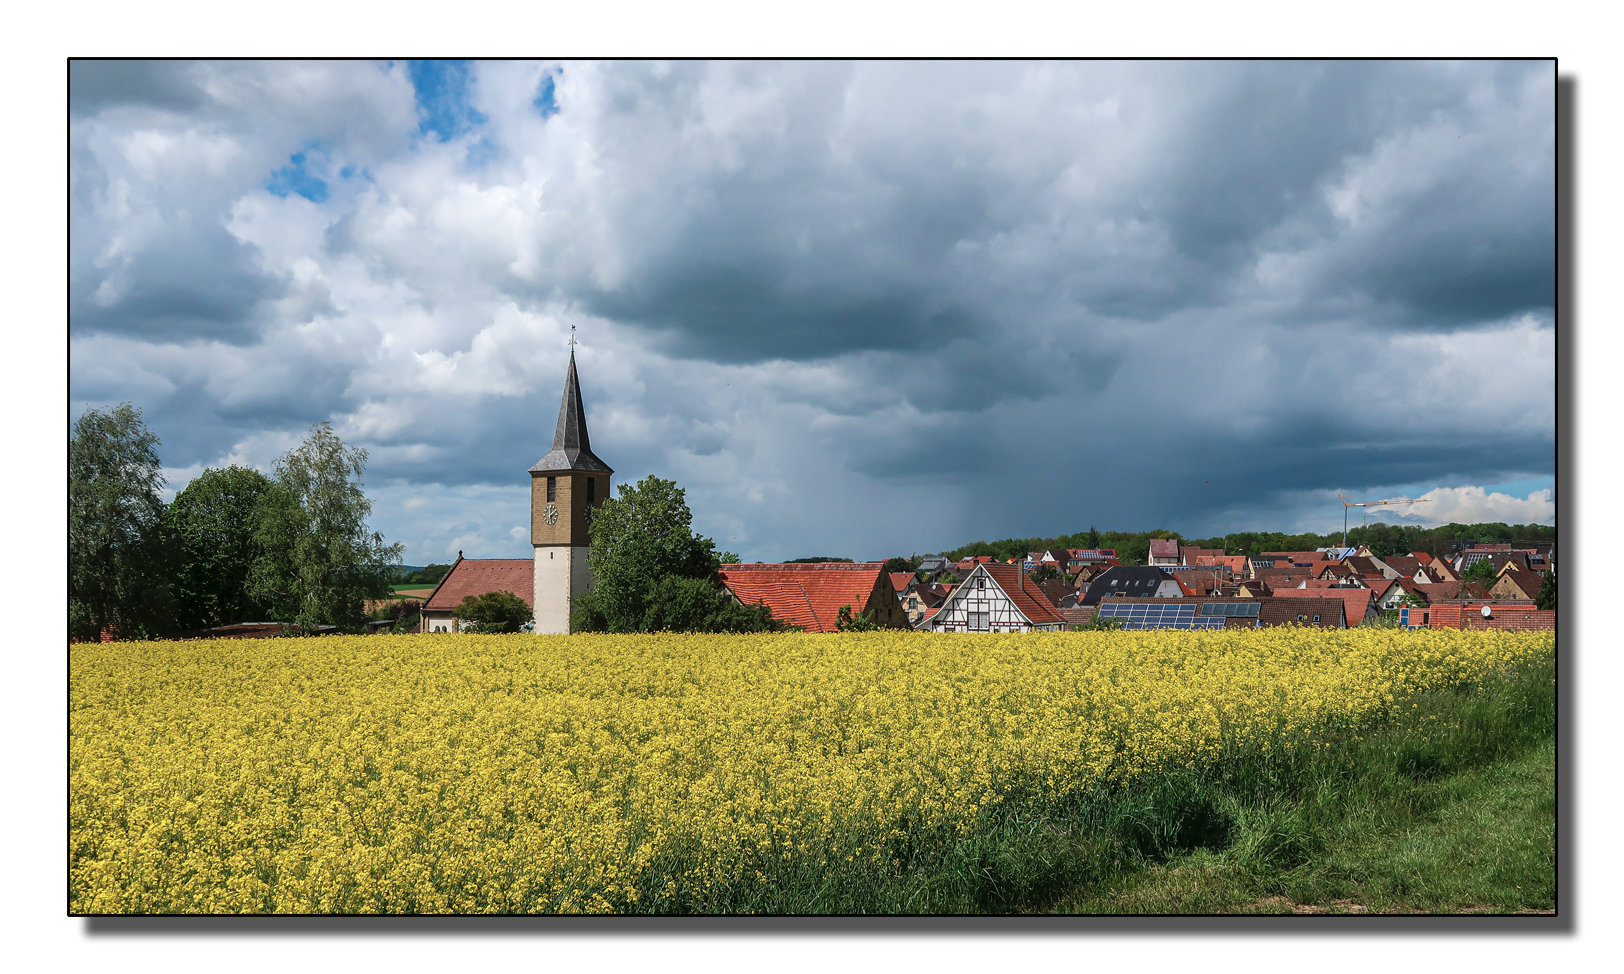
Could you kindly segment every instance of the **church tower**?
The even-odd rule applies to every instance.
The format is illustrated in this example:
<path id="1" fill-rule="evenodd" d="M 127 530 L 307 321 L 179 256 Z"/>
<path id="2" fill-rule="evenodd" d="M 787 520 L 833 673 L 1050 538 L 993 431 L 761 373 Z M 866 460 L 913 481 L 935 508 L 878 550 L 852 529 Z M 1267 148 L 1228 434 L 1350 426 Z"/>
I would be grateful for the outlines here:
<path id="1" fill-rule="evenodd" d="M 572 347 L 552 449 L 528 471 L 532 478 L 532 541 L 535 556 L 533 602 L 536 633 L 569 633 L 570 598 L 591 590 L 594 582 L 588 559 L 589 541 L 587 530 L 589 512 L 609 497 L 612 469 L 591 452 Z"/>

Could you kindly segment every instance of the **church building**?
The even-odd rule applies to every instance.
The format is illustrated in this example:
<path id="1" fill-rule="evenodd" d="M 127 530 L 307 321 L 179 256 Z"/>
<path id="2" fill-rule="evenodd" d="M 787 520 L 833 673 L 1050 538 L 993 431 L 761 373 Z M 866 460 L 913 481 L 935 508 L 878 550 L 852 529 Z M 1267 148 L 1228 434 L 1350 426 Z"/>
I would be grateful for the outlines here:
<path id="1" fill-rule="evenodd" d="M 588 558 L 590 545 L 587 528 L 591 511 L 609 497 L 613 470 L 591 451 L 574 354 L 572 349 L 551 450 L 528 470 L 532 479 L 531 532 L 534 556 L 533 605 L 536 633 L 568 633 L 571 598 L 592 590 L 594 581 Z"/>

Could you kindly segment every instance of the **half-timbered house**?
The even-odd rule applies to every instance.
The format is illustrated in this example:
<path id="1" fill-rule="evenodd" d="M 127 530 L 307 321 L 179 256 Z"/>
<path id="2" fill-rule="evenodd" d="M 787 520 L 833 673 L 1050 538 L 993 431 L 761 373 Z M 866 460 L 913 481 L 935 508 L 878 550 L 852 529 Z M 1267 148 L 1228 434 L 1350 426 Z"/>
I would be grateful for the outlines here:
<path id="1" fill-rule="evenodd" d="M 976 566 L 944 601 L 938 610 L 924 619 L 918 628 L 932 632 L 1004 632 L 1063 631 L 1066 620 L 1017 566 L 984 563 Z"/>

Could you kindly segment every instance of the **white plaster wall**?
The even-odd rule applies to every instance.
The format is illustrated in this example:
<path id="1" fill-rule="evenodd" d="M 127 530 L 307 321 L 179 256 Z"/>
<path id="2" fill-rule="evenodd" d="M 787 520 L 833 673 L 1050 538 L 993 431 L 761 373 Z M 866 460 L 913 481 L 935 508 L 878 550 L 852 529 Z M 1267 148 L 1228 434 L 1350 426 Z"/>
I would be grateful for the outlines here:
<path id="1" fill-rule="evenodd" d="M 533 603 L 536 633 L 568 634 L 572 552 L 576 549 L 562 546 L 535 547 L 535 565 L 533 575 Z"/>
<path id="2" fill-rule="evenodd" d="M 534 548 L 535 560 L 533 597 L 535 633 L 564 634 L 569 632 L 570 596 L 593 590 L 594 580 L 590 567 L 588 547 L 547 546 Z"/>

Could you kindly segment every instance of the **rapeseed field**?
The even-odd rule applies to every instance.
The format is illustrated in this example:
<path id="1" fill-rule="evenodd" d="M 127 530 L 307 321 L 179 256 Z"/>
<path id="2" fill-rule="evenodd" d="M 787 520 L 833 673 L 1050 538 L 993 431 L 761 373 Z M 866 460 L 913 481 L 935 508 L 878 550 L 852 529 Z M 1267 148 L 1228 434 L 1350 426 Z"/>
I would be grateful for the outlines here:
<path id="1" fill-rule="evenodd" d="M 74 645 L 70 650 L 70 910 L 75 913 L 852 912 L 876 883 L 912 891 L 886 909 L 930 909 L 954 872 L 987 868 L 968 851 L 989 827 L 1158 777 L 1322 747 L 1404 714 L 1413 695 L 1472 683 L 1552 656 L 1551 633 L 1290 629 L 940 636 L 902 632 L 761 635 L 533 636 L 420 635 Z"/>

